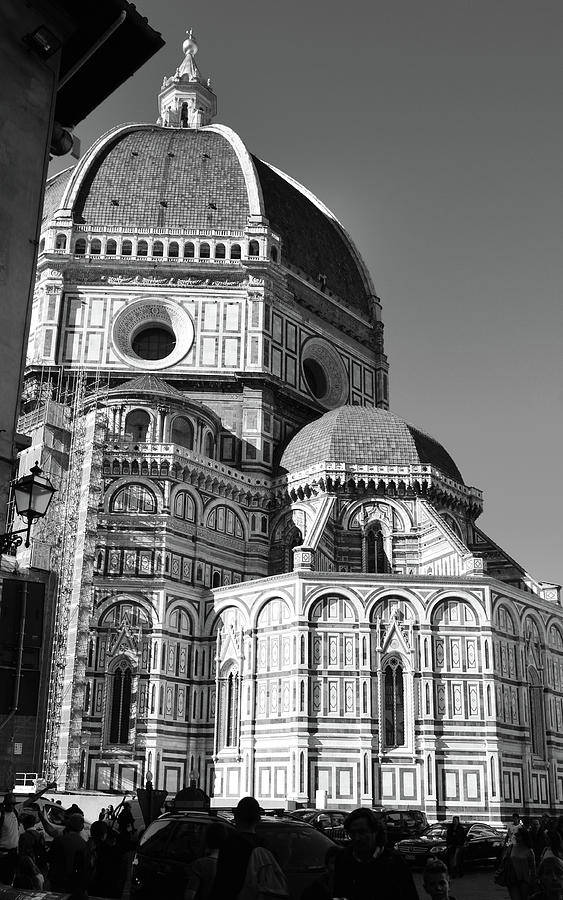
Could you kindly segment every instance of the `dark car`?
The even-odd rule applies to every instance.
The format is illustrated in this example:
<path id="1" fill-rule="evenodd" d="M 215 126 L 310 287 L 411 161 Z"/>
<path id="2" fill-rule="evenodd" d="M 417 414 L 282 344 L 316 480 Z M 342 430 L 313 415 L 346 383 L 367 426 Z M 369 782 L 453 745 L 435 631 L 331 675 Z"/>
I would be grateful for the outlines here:
<path id="1" fill-rule="evenodd" d="M 387 846 L 393 846 L 399 841 L 409 838 L 416 837 L 424 832 L 428 825 L 426 814 L 422 811 L 418 809 L 397 809 L 384 807 L 383 809 L 374 807 L 373 811 L 378 818 L 380 818 L 386 830 L 387 836 Z"/>
<path id="2" fill-rule="evenodd" d="M 325 809 L 308 808 L 293 811 L 289 815 L 290 818 L 306 822 L 320 831 L 337 843 L 346 843 L 349 839 L 344 827 L 344 823 L 349 813 L 339 809 Z"/>
<path id="3" fill-rule="evenodd" d="M 473 865 L 490 863 L 497 864 L 501 852 L 504 838 L 502 831 L 484 823 L 465 823 L 466 837 L 463 847 L 463 861 L 465 865 Z M 433 856 L 446 861 L 447 855 L 446 837 L 447 823 L 438 823 L 428 827 L 419 837 L 401 840 L 395 844 L 395 848 L 408 863 L 415 865 L 424 865 L 429 857 Z"/>
<path id="4" fill-rule="evenodd" d="M 205 812 L 184 811 L 166 813 L 150 824 L 141 838 L 133 861 L 130 893 L 132 900 L 154 900 L 160 896 L 169 900 L 182 900 L 191 864 L 204 853 L 206 830 L 212 822 L 222 821 L 227 831 L 234 829 L 232 823 L 222 817 Z M 325 872 L 325 856 L 328 848 L 334 845 L 330 839 L 306 823 L 287 818 L 263 816 L 255 830 L 260 843 L 274 853 L 287 878 L 291 900 L 299 900 L 304 889 Z"/>

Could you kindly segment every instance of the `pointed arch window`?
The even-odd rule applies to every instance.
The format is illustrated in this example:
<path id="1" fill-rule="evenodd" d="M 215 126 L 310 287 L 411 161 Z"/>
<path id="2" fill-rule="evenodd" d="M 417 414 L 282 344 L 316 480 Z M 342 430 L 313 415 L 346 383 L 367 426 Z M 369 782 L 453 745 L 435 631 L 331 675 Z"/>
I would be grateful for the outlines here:
<path id="1" fill-rule="evenodd" d="M 219 726 L 218 731 L 220 748 L 231 748 L 236 747 L 238 739 L 238 703 L 239 679 L 237 670 L 232 669 L 220 679 L 219 688 Z"/>
<path id="2" fill-rule="evenodd" d="M 127 744 L 129 740 L 129 733 L 131 709 L 131 693 L 132 677 L 131 668 L 123 662 L 116 670 L 113 675 L 112 698 L 109 735 L 109 741 L 113 744 Z"/>
<path id="3" fill-rule="evenodd" d="M 404 671 L 400 659 L 393 657 L 386 663 L 383 674 L 383 687 L 384 745 L 386 749 L 391 749 L 405 745 L 405 702 Z"/>
<path id="4" fill-rule="evenodd" d="M 387 555 L 384 537 L 379 522 L 377 524 L 369 528 L 366 534 L 366 561 L 367 571 L 380 574 L 391 572 L 390 562 Z"/>
<path id="5" fill-rule="evenodd" d="M 530 741 L 533 754 L 543 758 L 545 754 L 544 746 L 545 720 L 543 687 L 536 669 L 530 668 L 528 672 L 529 676 L 529 686 L 528 690 L 529 710 Z"/>

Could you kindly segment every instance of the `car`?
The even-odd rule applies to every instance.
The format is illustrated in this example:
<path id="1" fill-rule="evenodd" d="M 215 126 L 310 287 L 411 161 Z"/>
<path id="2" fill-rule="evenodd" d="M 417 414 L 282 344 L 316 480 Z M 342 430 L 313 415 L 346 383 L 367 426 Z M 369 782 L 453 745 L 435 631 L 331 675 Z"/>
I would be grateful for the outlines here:
<path id="1" fill-rule="evenodd" d="M 141 837 L 133 860 L 130 892 L 131 900 L 152 900 L 160 896 L 170 900 L 182 900 L 191 864 L 204 853 L 206 830 L 212 822 L 221 821 L 229 832 L 235 827 L 227 819 L 210 812 L 183 810 L 166 813 L 151 823 Z M 256 831 L 260 844 L 270 849 L 277 859 L 287 878 L 291 900 L 299 900 L 305 888 L 326 872 L 325 858 L 328 848 L 335 845 L 332 840 L 307 823 L 285 817 L 264 815 L 257 826 Z"/>
<path id="2" fill-rule="evenodd" d="M 288 814 L 290 818 L 306 822 L 320 831 L 337 843 L 341 844 L 349 842 L 349 838 L 344 828 L 344 823 L 349 813 L 340 809 L 328 809 L 306 808 L 304 809 L 296 810 Z"/>
<path id="3" fill-rule="evenodd" d="M 465 865 L 472 865 L 488 863 L 497 864 L 500 857 L 504 839 L 502 831 L 485 823 L 476 822 L 472 823 L 462 823 L 466 829 L 466 837 L 463 847 L 463 860 Z M 395 848 L 407 862 L 413 865 L 424 865 L 430 857 L 436 857 L 444 861 L 447 857 L 447 846 L 446 842 L 447 824 L 440 822 L 430 826 L 419 836 L 401 840 L 395 844 Z"/>
<path id="4" fill-rule="evenodd" d="M 418 809 L 402 809 L 385 807 L 381 808 L 373 808 L 374 813 L 380 819 L 386 830 L 387 836 L 387 845 L 392 847 L 399 841 L 409 838 L 416 837 L 424 832 L 428 825 L 426 814 L 422 811 Z"/>

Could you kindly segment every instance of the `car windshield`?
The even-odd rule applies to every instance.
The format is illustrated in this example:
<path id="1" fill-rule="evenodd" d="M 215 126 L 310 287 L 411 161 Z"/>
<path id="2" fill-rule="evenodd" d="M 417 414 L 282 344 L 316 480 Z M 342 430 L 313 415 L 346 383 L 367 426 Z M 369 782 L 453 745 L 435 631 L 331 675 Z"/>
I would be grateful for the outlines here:
<path id="1" fill-rule="evenodd" d="M 262 823 L 256 828 L 260 839 L 268 849 L 272 851 L 284 871 L 289 871 L 302 869 L 323 868 L 325 863 L 325 856 L 328 848 L 333 842 L 311 827 L 293 827 L 289 825 Z"/>
<path id="2" fill-rule="evenodd" d="M 435 825 L 428 827 L 423 833 L 424 838 L 430 838 L 434 840 L 437 840 L 445 838 L 446 832 L 446 828 L 441 825 Z"/>
<path id="3" fill-rule="evenodd" d="M 157 853 L 162 852 L 168 840 L 170 834 L 170 830 L 174 824 L 172 820 L 156 820 L 146 830 L 140 839 L 139 846 L 143 846 L 146 852 L 153 853 Z"/>

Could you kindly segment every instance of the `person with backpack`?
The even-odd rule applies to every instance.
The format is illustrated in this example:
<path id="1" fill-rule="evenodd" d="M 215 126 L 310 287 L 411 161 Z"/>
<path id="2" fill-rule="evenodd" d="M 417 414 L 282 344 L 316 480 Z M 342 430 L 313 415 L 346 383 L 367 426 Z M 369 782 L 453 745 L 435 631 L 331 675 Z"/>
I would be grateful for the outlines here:
<path id="1" fill-rule="evenodd" d="M 228 836 L 219 851 L 215 881 L 210 900 L 288 900 L 289 894 L 284 876 L 279 865 L 269 850 L 260 846 L 256 836 L 256 827 L 261 818 L 262 810 L 255 798 L 250 796 L 241 799 L 234 810 L 235 831 Z"/>
<path id="2" fill-rule="evenodd" d="M 343 825 L 350 838 L 350 843 L 336 859 L 334 883 L 334 896 L 348 900 L 419 900 L 418 893 L 408 866 L 397 852 L 385 849 L 386 837 L 384 826 L 370 808 L 358 808 L 349 814 Z"/>

